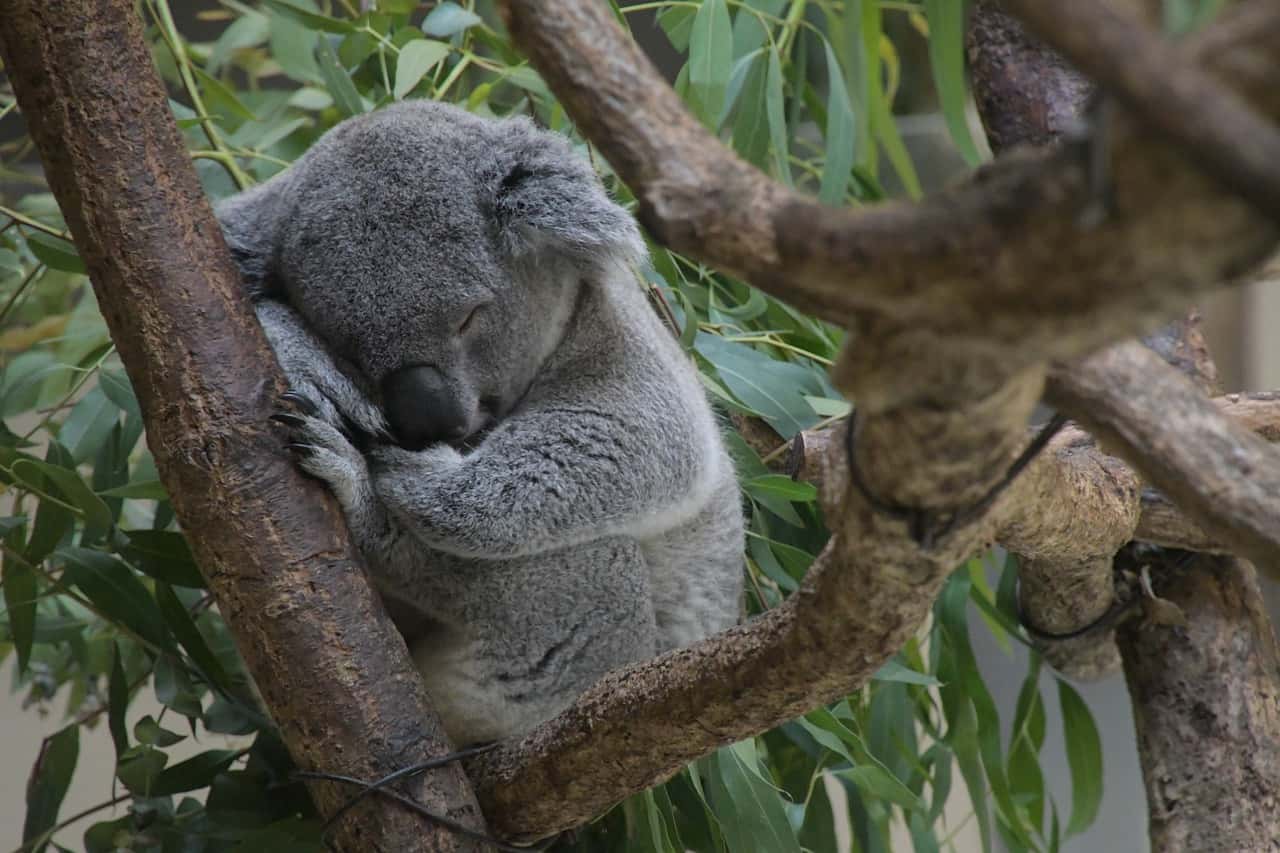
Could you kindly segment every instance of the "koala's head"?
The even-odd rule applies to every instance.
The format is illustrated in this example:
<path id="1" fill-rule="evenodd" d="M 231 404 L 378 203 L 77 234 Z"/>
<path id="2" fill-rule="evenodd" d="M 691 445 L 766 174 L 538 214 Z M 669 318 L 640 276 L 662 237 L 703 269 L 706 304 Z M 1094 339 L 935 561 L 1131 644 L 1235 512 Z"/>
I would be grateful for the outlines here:
<path id="1" fill-rule="evenodd" d="M 348 120 L 331 130 L 289 169 L 265 183 L 220 204 L 217 213 L 247 285 L 256 293 L 288 302 L 381 403 L 398 441 L 409 447 L 461 441 L 505 416 L 519 401 L 566 332 L 582 288 L 594 286 L 607 266 L 643 251 L 633 220 L 609 199 L 588 164 L 557 134 L 538 130 L 527 119 L 486 120 L 444 104 L 422 101 L 405 103 Z"/>

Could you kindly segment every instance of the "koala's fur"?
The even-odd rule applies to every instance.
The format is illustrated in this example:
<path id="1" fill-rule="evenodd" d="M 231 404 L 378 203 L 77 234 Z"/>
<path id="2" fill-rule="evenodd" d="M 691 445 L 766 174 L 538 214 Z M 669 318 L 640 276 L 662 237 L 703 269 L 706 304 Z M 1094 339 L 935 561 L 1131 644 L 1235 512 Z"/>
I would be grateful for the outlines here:
<path id="1" fill-rule="evenodd" d="M 609 200 L 589 166 L 557 135 L 537 130 L 527 119 L 486 120 L 438 103 L 413 101 L 345 121 L 282 174 L 219 205 L 219 218 L 270 341 L 292 386 L 311 401 L 285 416 L 303 468 L 327 483 L 343 507 L 352 535 L 403 630 L 450 736 L 459 744 L 503 738 L 554 715 L 607 670 L 692 642 L 735 623 L 740 613 L 742 516 L 734 473 L 694 369 L 652 309 L 628 265 L 642 259 L 643 244 L 630 217 Z M 389 440 L 384 388 L 395 371 L 426 365 L 441 384 L 436 397 L 460 412 L 453 440 L 410 450 Z"/>

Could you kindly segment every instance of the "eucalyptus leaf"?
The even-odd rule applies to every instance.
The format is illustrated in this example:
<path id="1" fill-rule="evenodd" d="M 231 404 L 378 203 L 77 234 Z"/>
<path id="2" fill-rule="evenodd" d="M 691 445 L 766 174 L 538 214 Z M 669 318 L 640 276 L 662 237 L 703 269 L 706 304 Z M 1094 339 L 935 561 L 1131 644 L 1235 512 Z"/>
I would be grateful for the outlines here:
<path id="1" fill-rule="evenodd" d="M 424 39 L 420 39 L 407 43 L 401 50 L 397 62 L 394 90 L 395 99 L 400 100 L 411 91 L 429 71 L 449 55 L 451 48 L 447 43 Z"/>
<path id="2" fill-rule="evenodd" d="M 725 0 L 702 0 L 693 21 L 689 44 L 688 87 L 690 107 L 703 123 L 714 130 L 723 112 L 731 72 L 734 60 L 731 22 Z"/>
<path id="3" fill-rule="evenodd" d="M 63 728 L 44 741 L 27 785 L 26 796 L 27 809 L 22 834 L 22 842 L 27 843 L 33 842 L 54 826 L 77 765 L 79 754 L 79 727 L 74 723 Z"/>

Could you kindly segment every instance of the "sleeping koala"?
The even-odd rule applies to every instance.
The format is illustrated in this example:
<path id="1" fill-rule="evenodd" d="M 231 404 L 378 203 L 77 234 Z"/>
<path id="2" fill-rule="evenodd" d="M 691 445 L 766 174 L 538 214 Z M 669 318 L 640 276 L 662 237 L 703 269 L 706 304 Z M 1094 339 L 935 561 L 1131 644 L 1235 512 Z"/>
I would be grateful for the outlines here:
<path id="1" fill-rule="evenodd" d="M 555 715 L 608 670 L 687 644 L 736 623 L 742 590 L 742 517 L 734 472 L 695 372 L 628 269 L 645 251 L 631 218 L 608 199 L 591 169 L 563 140 L 523 119 L 485 120 L 444 104 L 412 101 L 348 120 L 336 127 L 284 173 L 219 205 L 217 212 L 265 331 L 293 388 L 280 415 L 302 468 L 330 485 L 381 593 L 405 634 L 448 733 L 457 745 L 504 738 Z"/>

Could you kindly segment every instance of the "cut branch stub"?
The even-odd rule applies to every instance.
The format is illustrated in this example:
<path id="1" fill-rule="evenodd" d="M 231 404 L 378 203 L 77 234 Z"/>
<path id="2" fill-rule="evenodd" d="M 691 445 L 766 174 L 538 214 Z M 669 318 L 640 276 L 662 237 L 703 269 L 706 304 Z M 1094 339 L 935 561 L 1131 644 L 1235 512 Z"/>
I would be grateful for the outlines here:
<path id="1" fill-rule="evenodd" d="M 182 142 L 130 0 L 101 0 L 91 6 L 67 0 L 0 0 L 0 43 L 6 68 L 49 180 L 93 281 L 95 293 L 138 398 L 157 468 L 203 573 L 286 744 L 299 766 L 370 779 L 448 750 L 407 652 L 372 590 L 347 537 L 341 515 L 320 487 L 297 472 L 266 423 L 283 381 L 254 316 Z M 369 797 L 338 828 L 338 845 L 345 851 L 439 851 L 475 848 L 395 804 Z M 455 766 L 411 782 L 413 795 L 433 809 L 479 829 L 481 817 L 465 775 Z M 310 789 L 323 815 L 334 812 L 352 791 L 319 782 Z"/>

